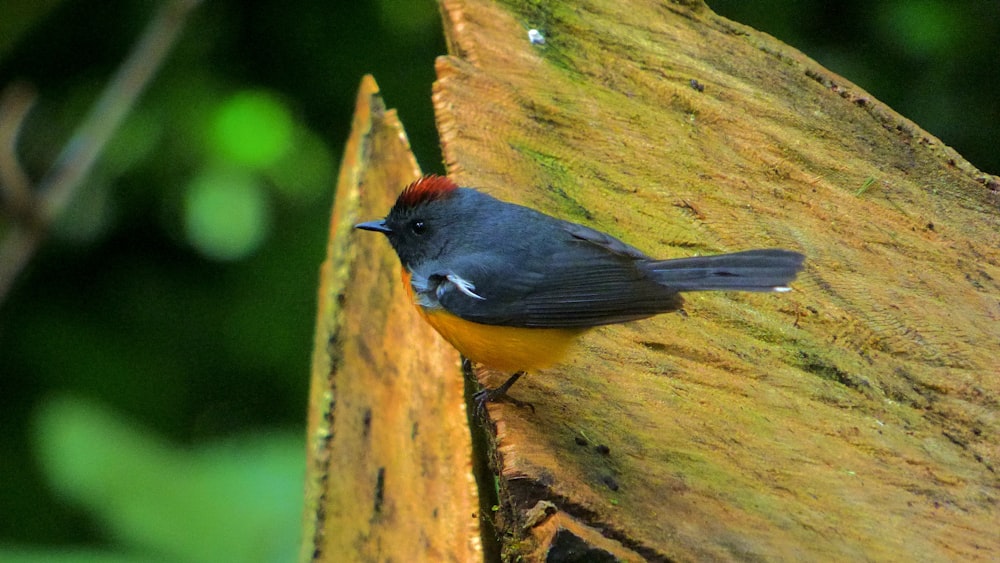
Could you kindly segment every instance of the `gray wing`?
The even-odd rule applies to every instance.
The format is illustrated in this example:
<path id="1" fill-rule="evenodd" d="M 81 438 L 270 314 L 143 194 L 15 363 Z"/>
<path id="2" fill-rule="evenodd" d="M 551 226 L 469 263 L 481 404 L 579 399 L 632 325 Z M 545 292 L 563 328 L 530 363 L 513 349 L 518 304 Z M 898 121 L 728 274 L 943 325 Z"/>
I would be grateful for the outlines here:
<path id="1" fill-rule="evenodd" d="M 501 254 L 495 251 L 470 255 L 429 276 L 438 282 L 436 296 L 440 306 L 464 319 L 484 324 L 544 328 L 583 328 L 643 318 L 679 308 L 682 301 L 677 291 L 657 283 L 642 266 L 650 260 L 642 252 L 610 236 L 576 224 L 564 223 L 559 231 L 516 254 Z M 454 282 L 456 276 L 469 284 L 464 289 Z"/>

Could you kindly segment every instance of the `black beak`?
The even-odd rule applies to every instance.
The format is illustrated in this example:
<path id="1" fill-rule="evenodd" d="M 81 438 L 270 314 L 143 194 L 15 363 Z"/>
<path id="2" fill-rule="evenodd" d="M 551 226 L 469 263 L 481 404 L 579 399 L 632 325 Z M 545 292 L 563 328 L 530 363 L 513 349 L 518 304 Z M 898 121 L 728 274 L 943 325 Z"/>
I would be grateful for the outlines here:
<path id="1" fill-rule="evenodd" d="M 386 225 L 384 220 L 377 220 L 357 224 L 354 228 L 358 229 L 379 232 L 387 235 L 393 231 Z"/>

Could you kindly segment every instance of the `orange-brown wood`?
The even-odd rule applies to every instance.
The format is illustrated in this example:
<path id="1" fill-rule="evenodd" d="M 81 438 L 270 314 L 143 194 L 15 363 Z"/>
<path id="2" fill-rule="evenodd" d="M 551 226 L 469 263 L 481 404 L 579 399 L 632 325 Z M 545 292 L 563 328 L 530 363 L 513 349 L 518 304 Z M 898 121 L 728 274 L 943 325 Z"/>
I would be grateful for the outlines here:
<path id="1" fill-rule="evenodd" d="M 605 0 L 561 2 L 442 0 L 450 56 L 438 59 L 434 98 L 446 164 L 457 182 L 609 232 L 659 258 L 777 246 L 807 253 L 808 267 L 790 294 L 699 293 L 687 296 L 685 312 L 590 332 L 568 364 L 524 376 L 510 394 L 534 404 L 535 412 L 505 404 L 491 405 L 493 456 L 500 475 L 501 506 L 498 516 L 507 559 L 541 560 L 553 545 L 552 518 L 562 518 L 591 530 L 574 533 L 583 543 L 628 560 L 1000 560 L 1000 416 L 1000 198 L 997 178 L 977 171 L 958 154 L 848 81 L 767 35 L 716 16 L 701 1 Z M 483 381 L 496 386 L 507 374 L 483 373 Z M 529 42 L 528 29 L 540 30 L 545 44 Z M 597 546 L 593 537 L 609 538 L 614 546 Z"/>
<path id="2" fill-rule="evenodd" d="M 457 354 L 424 323 L 412 307 L 400 282 L 399 263 L 383 236 L 353 230 L 355 223 L 383 216 L 403 187 L 421 175 L 395 112 L 386 109 L 373 78 L 365 77 L 361 84 L 350 138 L 344 153 L 332 216 L 327 256 L 321 270 L 308 425 L 308 456 L 302 561 L 474 561 L 482 559 L 477 496 L 470 466 L 471 448 Z"/>

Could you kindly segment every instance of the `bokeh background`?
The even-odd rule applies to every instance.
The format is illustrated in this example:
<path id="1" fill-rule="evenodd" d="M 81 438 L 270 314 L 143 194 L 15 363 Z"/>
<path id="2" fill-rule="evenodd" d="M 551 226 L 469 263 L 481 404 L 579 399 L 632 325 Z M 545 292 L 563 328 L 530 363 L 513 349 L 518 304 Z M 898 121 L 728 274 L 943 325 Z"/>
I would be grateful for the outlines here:
<path id="1" fill-rule="evenodd" d="M 0 303 L 0 561 L 293 561 L 297 553 L 305 447 L 304 424 L 318 266 L 323 257 L 333 187 L 359 80 L 373 72 L 390 107 L 397 108 L 425 172 L 443 172 L 430 99 L 434 57 L 445 52 L 438 11 L 432 0 L 376 0 L 331 2 L 206 0 L 190 17 L 177 44 L 8 295 Z M 952 146 L 983 171 L 1000 173 L 997 39 L 1000 35 L 1000 4 L 993 0 L 777 1 L 707 0 L 718 13 L 775 35 L 853 81 Z M 161 4 L 150 0 L 3 0 L 0 4 L 0 88 L 29 83 L 38 98 L 20 132 L 17 152 L 21 165 L 34 181 L 43 176 Z M 0 213 L 0 238 L 9 234 L 13 216 Z"/>

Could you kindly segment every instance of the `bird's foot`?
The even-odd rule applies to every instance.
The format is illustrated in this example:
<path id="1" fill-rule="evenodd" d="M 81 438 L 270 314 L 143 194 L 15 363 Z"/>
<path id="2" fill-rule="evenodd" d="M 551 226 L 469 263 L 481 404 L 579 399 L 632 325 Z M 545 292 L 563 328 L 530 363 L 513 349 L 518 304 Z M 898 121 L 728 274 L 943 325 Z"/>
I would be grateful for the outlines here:
<path id="1" fill-rule="evenodd" d="M 514 374 L 500 386 L 496 388 L 487 388 L 479 391 L 472 397 L 476 407 L 477 416 L 485 414 L 486 404 L 492 402 L 508 402 L 522 408 L 526 407 L 531 409 L 532 413 L 536 412 L 534 406 L 529 402 L 520 400 L 509 396 L 507 392 L 525 372 L 521 371 Z"/>

